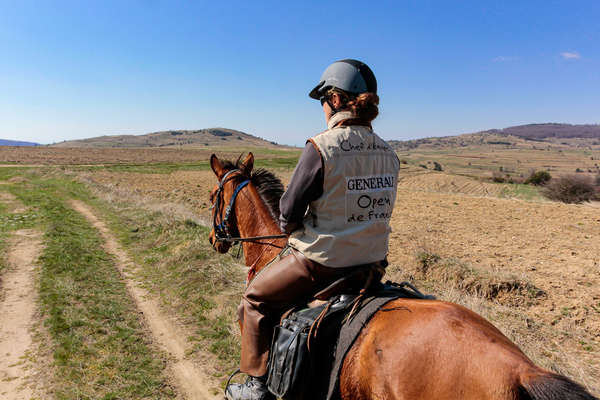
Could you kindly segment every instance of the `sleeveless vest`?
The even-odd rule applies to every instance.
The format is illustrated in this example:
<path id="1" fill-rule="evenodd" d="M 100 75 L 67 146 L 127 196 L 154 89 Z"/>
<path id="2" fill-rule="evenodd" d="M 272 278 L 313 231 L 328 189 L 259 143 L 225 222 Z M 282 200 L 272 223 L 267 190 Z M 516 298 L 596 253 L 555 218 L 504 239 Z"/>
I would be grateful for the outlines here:
<path id="1" fill-rule="evenodd" d="M 345 267 L 380 261 L 386 257 L 388 250 L 389 235 L 391 231 L 389 224 L 396 197 L 397 180 L 400 163 L 393 149 L 368 127 L 354 125 L 350 126 L 334 127 L 337 124 L 354 116 L 348 112 L 339 112 L 330 119 L 328 130 L 309 139 L 319 149 L 324 165 L 323 193 L 321 197 L 310 204 L 304 220 L 303 228 L 292 233 L 288 243 L 308 258 L 329 267 Z"/>

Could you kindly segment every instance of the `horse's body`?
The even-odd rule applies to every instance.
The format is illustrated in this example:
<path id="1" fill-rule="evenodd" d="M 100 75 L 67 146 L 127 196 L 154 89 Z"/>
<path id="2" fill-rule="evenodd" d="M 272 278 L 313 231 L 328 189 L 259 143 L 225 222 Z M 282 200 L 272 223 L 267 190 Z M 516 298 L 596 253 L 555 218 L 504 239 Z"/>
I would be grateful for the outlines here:
<path id="1" fill-rule="evenodd" d="M 514 344 L 490 323 L 475 313 L 459 305 L 440 301 L 426 300 L 399 299 L 387 304 L 386 309 L 394 308 L 394 311 L 379 312 L 374 315 L 346 356 L 340 376 L 340 393 L 343 400 L 399 399 L 442 400 L 458 399 L 497 400 L 522 400 L 595 399 L 584 388 L 565 377 L 547 371 L 537 366 Z M 239 168 L 240 179 L 250 179 L 250 183 L 239 194 L 234 206 L 234 219 L 225 222 L 242 238 L 279 234 L 276 201 L 282 189 L 280 185 L 270 197 L 264 184 L 266 175 L 273 177 L 264 171 L 252 174 L 253 157 L 250 153 L 243 163 L 223 163 L 213 155 L 211 165 L 220 182 L 229 170 Z M 274 257 L 285 243 L 285 238 L 243 243 L 246 266 L 250 266 L 249 279 Z M 223 185 L 221 199 L 215 199 L 214 191 L 210 201 L 227 203 L 235 191 L 236 183 L 234 178 L 231 183 Z M 209 239 L 218 252 L 228 252 L 229 242 L 218 241 L 213 228 Z"/>

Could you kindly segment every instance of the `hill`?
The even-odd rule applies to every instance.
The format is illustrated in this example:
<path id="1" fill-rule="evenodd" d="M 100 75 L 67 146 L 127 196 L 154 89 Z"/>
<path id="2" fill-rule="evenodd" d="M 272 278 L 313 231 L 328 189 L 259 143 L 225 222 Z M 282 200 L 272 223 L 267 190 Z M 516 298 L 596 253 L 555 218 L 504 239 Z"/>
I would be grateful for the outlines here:
<path id="1" fill-rule="evenodd" d="M 548 138 L 593 138 L 600 139 L 600 125 L 593 125 L 589 124 L 581 125 L 577 125 L 553 123 L 546 123 L 542 124 L 530 124 L 505 128 L 498 131 L 489 131 L 495 133 L 499 133 L 503 135 L 510 135 L 525 138 L 543 139 Z"/>
<path id="2" fill-rule="evenodd" d="M 600 125 L 578 125 L 550 123 L 532 124 L 510 127 L 502 129 L 492 129 L 484 131 L 454 136 L 435 137 L 403 141 L 393 140 L 389 141 L 393 148 L 400 151 L 405 151 L 418 148 L 427 149 L 436 149 L 494 145 L 502 147 L 521 148 L 531 148 L 536 146 L 551 146 L 557 148 L 595 148 L 600 146 Z"/>
<path id="3" fill-rule="evenodd" d="M 66 141 L 51 145 L 52 147 L 103 148 L 154 148 L 158 147 L 171 148 L 202 148 L 208 146 L 218 146 L 223 147 L 238 146 L 282 147 L 280 145 L 246 133 L 230 129 L 222 128 L 209 128 L 211 129 L 189 130 L 173 130 L 157 132 L 140 135 L 126 135 L 104 136 L 90 138 L 86 139 Z"/>
<path id="4" fill-rule="evenodd" d="M 0 146 L 40 146 L 40 144 L 38 143 L 31 142 L 17 141 L 0 139 Z"/>

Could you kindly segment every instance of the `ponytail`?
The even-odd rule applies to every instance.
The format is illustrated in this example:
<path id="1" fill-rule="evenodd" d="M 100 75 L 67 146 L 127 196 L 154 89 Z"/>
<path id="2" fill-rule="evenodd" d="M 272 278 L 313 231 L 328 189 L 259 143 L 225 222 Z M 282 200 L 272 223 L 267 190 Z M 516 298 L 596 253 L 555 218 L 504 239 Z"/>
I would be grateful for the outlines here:
<path id="1" fill-rule="evenodd" d="M 379 99 L 378 95 L 372 92 L 368 92 L 355 95 L 333 87 L 328 93 L 328 95 L 335 93 L 339 95 L 344 103 L 340 110 L 347 110 L 352 112 L 356 117 L 356 118 L 369 123 L 375 119 L 379 113 L 378 109 Z"/>
<path id="2" fill-rule="evenodd" d="M 379 98 L 377 94 L 370 92 L 362 93 L 347 102 L 346 105 L 359 119 L 366 122 L 370 122 L 376 118 L 378 114 L 378 110 Z"/>

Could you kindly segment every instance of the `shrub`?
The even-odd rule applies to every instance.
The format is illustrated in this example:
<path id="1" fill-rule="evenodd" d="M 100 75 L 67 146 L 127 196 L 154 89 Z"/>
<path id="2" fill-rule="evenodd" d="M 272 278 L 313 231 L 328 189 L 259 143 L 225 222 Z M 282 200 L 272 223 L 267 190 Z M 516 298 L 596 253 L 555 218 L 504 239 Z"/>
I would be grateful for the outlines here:
<path id="1" fill-rule="evenodd" d="M 590 201 L 599 198 L 591 178 L 586 176 L 574 175 L 569 175 L 553 179 L 546 185 L 543 194 L 549 199 L 566 203 L 573 203 L 577 204 L 586 201 Z"/>
<path id="2" fill-rule="evenodd" d="M 530 175 L 525 181 L 526 184 L 539 185 L 543 185 L 550 181 L 552 177 L 548 171 L 542 171 L 544 170 L 540 171 L 533 171 Z"/>
<path id="3" fill-rule="evenodd" d="M 580 168 L 576 168 L 575 172 L 577 173 L 581 173 L 585 171 Z"/>
<path id="4" fill-rule="evenodd" d="M 443 168 L 441 164 L 440 164 L 436 161 L 434 161 L 434 170 L 437 171 L 443 171 Z"/>
<path id="5" fill-rule="evenodd" d="M 505 177 L 501 173 L 494 171 L 492 174 L 492 181 L 496 183 L 504 183 L 505 181 Z"/>

